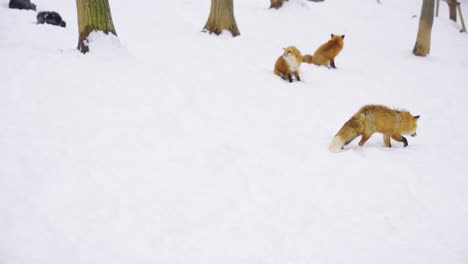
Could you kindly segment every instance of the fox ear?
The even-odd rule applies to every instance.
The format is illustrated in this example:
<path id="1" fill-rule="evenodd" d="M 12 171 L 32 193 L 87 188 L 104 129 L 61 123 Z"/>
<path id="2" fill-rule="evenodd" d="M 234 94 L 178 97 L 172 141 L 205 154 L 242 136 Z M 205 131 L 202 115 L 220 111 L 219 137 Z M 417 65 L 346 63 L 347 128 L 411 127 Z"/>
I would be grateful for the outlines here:
<path id="1" fill-rule="evenodd" d="M 344 39 L 345 37 L 345 35 L 342 35 L 341 38 Z"/>
<path id="2" fill-rule="evenodd" d="M 418 120 L 420 117 L 420 115 L 418 115 L 416 116 L 413 117 Z"/>
<path id="3" fill-rule="evenodd" d="M 335 37 L 334 36 L 334 34 L 331 34 L 331 38 Z"/>

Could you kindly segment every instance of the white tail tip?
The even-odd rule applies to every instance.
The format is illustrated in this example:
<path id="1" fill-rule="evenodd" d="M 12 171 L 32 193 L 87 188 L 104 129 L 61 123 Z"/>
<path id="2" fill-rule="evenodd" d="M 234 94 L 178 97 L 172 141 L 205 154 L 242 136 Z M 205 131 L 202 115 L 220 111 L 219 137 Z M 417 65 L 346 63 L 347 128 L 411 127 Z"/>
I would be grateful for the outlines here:
<path id="1" fill-rule="evenodd" d="M 340 138 L 341 137 L 335 136 L 331 142 L 328 148 L 330 152 L 335 152 L 333 153 L 339 152 L 344 145 L 344 141 Z"/>

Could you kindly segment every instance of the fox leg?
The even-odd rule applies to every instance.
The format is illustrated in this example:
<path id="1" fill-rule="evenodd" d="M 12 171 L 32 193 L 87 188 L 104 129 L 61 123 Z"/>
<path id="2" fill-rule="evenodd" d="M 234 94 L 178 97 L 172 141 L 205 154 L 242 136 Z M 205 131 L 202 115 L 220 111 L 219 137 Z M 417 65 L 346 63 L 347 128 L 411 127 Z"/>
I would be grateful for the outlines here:
<path id="1" fill-rule="evenodd" d="M 368 139 L 372 136 L 372 133 L 366 132 L 365 131 L 362 135 L 361 139 L 359 143 L 359 146 L 363 146 Z"/>
<path id="2" fill-rule="evenodd" d="M 393 134 L 391 137 L 393 138 L 391 139 L 397 140 L 395 141 L 401 142 L 405 145 L 403 146 L 406 147 L 408 146 L 408 142 L 406 138 L 401 135 L 397 134 Z"/>
<path id="3" fill-rule="evenodd" d="M 293 82 L 291 74 L 288 74 L 287 76 L 290 83 Z"/>
<path id="4" fill-rule="evenodd" d="M 384 134 L 383 136 L 385 145 L 387 147 L 391 147 L 390 136 L 392 135 L 388 134 Z"/>
<path id="5" fill-rule="evenodd" d="M 336 69 L 335 63 L 333 58 L 332 60 L 331 58 L 330 65 L 331 67 L 335 69 Z"/>
<path id="6" fill-rule="evenodd" d="M 299 75 L 298 71 L 297 71 L 293 73 L 295 74 L 294 75 L 297 81 L 301 81 Z"/>

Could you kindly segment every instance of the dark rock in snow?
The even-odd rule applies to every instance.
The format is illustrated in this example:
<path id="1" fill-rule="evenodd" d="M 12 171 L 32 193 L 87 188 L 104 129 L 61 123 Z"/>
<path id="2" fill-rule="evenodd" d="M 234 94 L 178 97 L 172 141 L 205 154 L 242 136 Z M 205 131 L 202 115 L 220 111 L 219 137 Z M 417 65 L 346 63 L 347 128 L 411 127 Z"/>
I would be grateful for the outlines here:
<path id="1" fill-rule="evenodd" d="M 40 24 L 44 24 L 44 23 L 58 26 L 65 27 L 66 27 L 66 22 L 62 20 L 61 16 L 56 12 L 54 11 L 42 11 L 37 14 L 37 23 Z"/>
<path id="2" fill-rule="evenodd" d="M 9 8 L 16 9 L 34 10 L 35 12 L 36 8 L 36 5 L 30 2 L 30 0 L 10 0 L 9 4 Z"/>

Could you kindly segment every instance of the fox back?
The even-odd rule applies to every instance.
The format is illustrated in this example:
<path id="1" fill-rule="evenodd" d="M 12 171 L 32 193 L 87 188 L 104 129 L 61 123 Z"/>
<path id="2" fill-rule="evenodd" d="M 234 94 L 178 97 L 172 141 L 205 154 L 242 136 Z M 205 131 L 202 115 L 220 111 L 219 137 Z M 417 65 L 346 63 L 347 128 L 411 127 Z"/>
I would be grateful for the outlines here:
<path id="1" fill-rule="evenodd" d="M 305 56 L 306 62 L 312 63 L 316 65 L 330 65 L 335 68 L 334 60 L 337 55 L 341 52 L 344 46 L 344 39 L 345 35 L 340 35 L 342 36 L 331 34 L 331 39 L 327 42 L 319 47 L 312 56 L 308 55 Z"/>
<path id="2" fill-rule="evenodd" d="M 361 118 L 364 125 L 364 130 L 371 132 L 387 133 L 406 134 L 412 134 L 416 132 L 417 126 L 417 118 L 415 118 L 407 111 L 394 110 L 382 105 L 366 105 L 359 110 L 355 115 L 359 116 Z"/>

